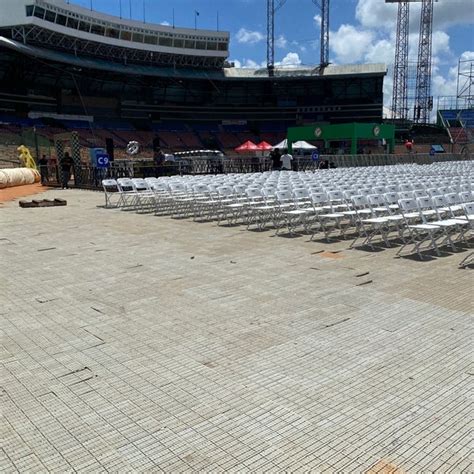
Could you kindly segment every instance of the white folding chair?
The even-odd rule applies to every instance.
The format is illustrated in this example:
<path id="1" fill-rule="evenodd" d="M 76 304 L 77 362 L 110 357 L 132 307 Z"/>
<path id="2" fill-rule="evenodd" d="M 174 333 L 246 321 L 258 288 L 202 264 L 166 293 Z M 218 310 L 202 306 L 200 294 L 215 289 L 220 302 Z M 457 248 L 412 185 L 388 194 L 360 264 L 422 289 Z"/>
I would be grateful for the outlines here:
<path id="1" fill-rule="evenodd" d="M 132 180 L 129 178 L 118 178 L 116 181 L 118 190 L 120 194 L 120 202 L 119 206 L 122 210 L 134 208 L 136 197 L 136 192 Z"/>
<path id="2" fill-rule="evenodd" d="M 416 252 L 420 259 L 423 259 L 422 251 L 434 249 L 439 256 L 440 254 L 436 241 L 441 230 L 440 226 L 429 224 L 424 221 L 425 217 L 420 210 L 417 201 L 414 199 L 401 199 L 399 202 L 400 211 L 405 221 L 409 234 L 409 240 L 404 243 L 397 253 L 397 256 L 401 256 L 406 247 L 412 244 L 412 251 L 411 253 Z M 422 249 L 422 247 L 425 242 L 430 242 L 426 248 Z"/>
<path id="3" fill-rule="evenodd" d="M 119 206 L 120 200 L 120 194 L 116 179 L 105 179 L 101 181 L 104 193 L 105 199 L 105 208 L 115 208 Z M 114 203 L 113 201 L 117 201 Z"/>
<path id="4" fill-rule="evenodd" d="M 370 207 L 368 199 L 368 196 L 352 196 L 353 208 L 358 218 L 357 227 L 357 235 L 349 247 L 353 249 L 360 238 L 365 238 L 359 246 L 365 246 L 367 245 L 373 248 L 373 241 L 378 235 L 388 247 L 390 245 L 387 236 L 389 231 L 388 224 L 388 219 L 384 216 L 379 216 L 373 215 L 373 211 Z"/>

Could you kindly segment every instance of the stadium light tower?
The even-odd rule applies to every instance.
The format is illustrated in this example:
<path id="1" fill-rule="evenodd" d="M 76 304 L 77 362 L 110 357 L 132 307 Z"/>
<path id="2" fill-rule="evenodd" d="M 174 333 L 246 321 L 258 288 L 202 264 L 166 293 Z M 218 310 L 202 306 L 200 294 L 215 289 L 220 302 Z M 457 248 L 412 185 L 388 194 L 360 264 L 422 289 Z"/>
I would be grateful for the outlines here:
<path id="1" fill-rule="evenodd" d="M 432 39 L 433 14 L 434 6 L 434 0 L 422 0 L 422 5 L 420 21 L 420 31 L 418 53 L 418 61 L 416 85 L 415 105 L 414 114 L 414 121 L 421 123 L 428 123 L 430 112 L 433 107 L 433 99 L 431 95 Z"/>
<path id="2" fill-rule="evenodd" d="M 398 7 L 394 69 L 393 81 L 392 104 L 392 118 L 406 121 L 408 117 L 408 73 L 409 29 L 409 1 L 398 1 Z M 386 3 L 394 3 L 393 1 L 386 0 Z"/>
<path id="3" fill-rule="evenodd" d="M 321 17 L 320 52 L 320 67 L 326 67 L 329 63 L 329 8 L 330 0 L 312 0 L 315 5 L 321 10 Z"/>
<path id="4" fill-rule="evenodd" d="M 420 30 L 418 54 L 414 115 L 414 122 L 425 123 L 429 122 L 429 114 L 433 105 L 433 100 L 431 96 L 431 78 L 432 44 L 433 7 L 436 0 L 385 0 L 386 3 L 398 3 L 397 27 L 396 40 L 393 84 L 392 105 L 393 118 L 399 118 L 406 121 L 408 117 L 408 49 L 409 27 L 409 3 L 417 2 L 422 4 L 420 22 Z"/>
<path id="5" fill-rule="evenodd" d="M 286 0 L 277 0 L 277 4 L 275 6 L 275 0 L 267 0 L 267 68 L 270 76 L 273 76 L 274 70 L 274 43 L 275 39 L 274 30 L 274 24 L 275 14 L 286 2 Z"/>

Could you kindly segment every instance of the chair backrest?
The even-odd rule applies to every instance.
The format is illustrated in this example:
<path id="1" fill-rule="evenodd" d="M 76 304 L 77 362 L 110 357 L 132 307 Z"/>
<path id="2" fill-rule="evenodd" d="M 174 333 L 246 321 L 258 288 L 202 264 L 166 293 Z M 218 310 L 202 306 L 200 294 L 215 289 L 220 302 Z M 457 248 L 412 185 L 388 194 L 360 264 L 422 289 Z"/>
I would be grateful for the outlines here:
<path id="1" fill-rule="evenodd" d="M 454 192 L 452 191 L 454 190 L 450 187 L 446 186 L 440 186 L 439 188 L 434 188 L 434 190 L 438 191 L 434 194 L 429 194 L 432 195 L 442 195 L 450 193 Z M 430 191 L 432 191 L 432 189 L 427 190 Z"/>
<path id="2" fill-rule="evenodd" d="M 357 193 L 356 191 L 352 189 L 348 189 L 348 190 L 343 191 L 343 196 L 346 201 L 350 201 L 351 197 L 355 195 L 357 195 Z"/>
<path id="3" fill-rule="evenodd" d="M 464 203 L 470 202 L 470 201 L 474 200 L 474 193 L 470 191 L 464 191 L 459 193 L 459 202 Z"/>
<path id="4" fill-rule="evenodd" d="M 217 190 L 220 196 L 229 196 L 234 194 L 234 191 L 232 186 L 228 185 L 224 185 L 217 188 Z"/>
<path id="5" fill-rule="evenodd" d="M 403 199 L 399 199 L 398 203 L 400 208 L 402 212 L 413 211 L 418 211 L 418 207 L 417 202 L 414 198 L 401 198 Z"/>
<path id="6" fill-rule="evenodd" d="M 248 198 L 253 199 L 258 198 L 262 198 L 262 193 L 261 189 L 254 187 L 248 187 L 246 193 L 248 197 Z"/>
<path id="7" fill-rule="evenodd" d="M 104 179 L 103 181 L 102 179 L 102 184 L 104 191 L 110 191 L 114 190 L 116 191 L 118 190 L 117 181 L 114 179 Z"/>
<path id="8" fill-rule="evenodd" d="M 307 188 L 298 188 L 293 190 L 293 196 L 295 200 L 298 200 L 307 199 L 310 197 L 309 192 L 305 189 Z"/>
<path id="9" fill-rule="evenodd" d="M 134 191 L 133 181 L 129 178 L 118 178 L 117 181 L 117 185 L 120 191 L 123 192 L 127 192 Z"/>
<path id="10" fill-rule="evenodd" d="M 397 192 L 389 192 L 384 194 L 384 199 L 386 204 L 397 204 L 399 199 L 399 193 Z"/>
<path id="11" fill-rule="evenodd" d="M 413 191 L 414 197 L 417 198 L 429 197 L 429 196 L 426 190 L 422 189 L 418 189 Z"/>
<path id="12" fill-rule="evenodd" d="M 205 184 L 198 184 L 193 186 L 193 192 L 197 194 L 204 194 L 209 193 L 209 189 L 207 185 Z"/>
<path id="13" fill-rule="evenodd" d="M 413 188 L 412 184 L 406 183 L 401 183 L 399 187 L 400 191 L 404 192 L 408 191 L 412 191 L 413 189 Z"/>
<path id="14" fill-rule="evenodd" d="M 374 186 L 372 190 L 373 193 L 376 194 L 383 194 L 387 191 L 386 190 L 385 186 Z"/>
<path id="15" fill-rule="evenodd" d="M 383 194 L 372 194 L 367 196 L 367 200 L 371 208 L 374 207 L 385 207 L 386 205 L 385 199 Z"/>
<path id="16" fill-rule="evenodd" d="M 132 181 L 134 189 L 138 192 L 146 191 L 150 190 L 150 187 L 148 183 L 145 179 L 139 178 L 133 178 Z"/>
<path id="17" fill-rule="evenodd" d="M 244 184 L 236 184 L 235 186 L 234 184 L 234 189 L 235 193 L 241 196 L 244 195 L 247 188 L 248 187 Z"/>
<path id="18" fill-rule="evenodd" d="M 459 203 L 459 195 L 456 193 L 449 193 L 444 195 L 445 200 L 449 206 L 455 205 Z"/>
<path id="19" fill-rule="evenodd" d="M 318 192 L 314 193 L 311 193 L 311 199 L 314 205 L 315 204 L 324 204 L 328 202 L 328 197 L 326 193 L 324 192 Z"/>
<path id="20" fill-rule="evenodd" d="M 441 187 L 439 188 L 428 188 L 425 195 L 432 197 L 444 194 L 445 193 L 441 190 L 444 189 Z"/>
<path id="21" fill-rule="evenodd" d="M 433 202 L 431 197 L 425 196 L 421 196 L 423 197 L 417 197 L 416 200 L 419 209 L 431 209 L 434 207 Z"/>
<path id="22" fill-rule="evenodd" d="M 413 199 L 414 198 L 414 194 L 413 191 L 401 191 L 397 194 L 399 195 L 399 199 L 403 199 L 404 200 L 409 199 Z"/>
<path id="23" fill-rule="evenodd" d="M 367 196 L 363 195 L 356 195 L 351 197 L 351 200 L 354 208 L 358 209 L 367 207 L 368 205 L 368 200 Z"/>
<path id="24" fill-rule="evenodd" d="M 444 195 L 435 195 L 431 198 L 435 207 L 438 207 L 436 208 L 447 206 L 448 204 L 447 200 L 446 200 Z"/>
<path id="25" fill-rule="evenodd" d="M 172 192 L 184 192 L 185 190 L 185 186 L 183 183 L 177 182 L 171 182 L 173 183 L 169 183 L 169 187 Z"/>
<path id="26" fill-rule="evenodd" d="M 289 190 L 282 190 L 280 189 L 276 191 L 276 196 L 278 201 L 281 202 L 288 202 L 293 201 L 292 194 L 293 193 Z"/>
<path id="27" fill-rule="evenodd" d="M 397 185 L 391 184 L 393 185 L 387 185 L 385 186 L 386 190 L 386 193 L 394 193 L 399 191 L 399 186 Z"/>
<path id="28" fill-rule="evenodd" d="M 337 191 L 332 191 L 328 192 L 328 197 L 330 201 L 341 201 L 345 198 L 344 197 L 341 191 L 339 191 L 335 190 Z"/>
<path id="29" fill-rule="evenodd" d="M 474 202 L 470 202 L 462 205 L 464 211 L 467 217 L 468 216 L 473 216 L 474 214 Z"/>
<path id="30" fill-rule="evenodd" d="M 217 192 L 218 185 L 214 183 L 209 183 L 208 186 L 209 190 L 214 193 L 218 193 Z"/>
<path id="31" fill-rule="evenodd" d="M 168 187 L 165 183 L 156 181 L 158 182 L 151 183 L 151 187 L 154 192 L 164 193 L 169 191 Z"/>
<path id="32" fill-rule="evenodd" d="M 276 190 L 277 189 L 269 187 L 271 188 L 263 188 L 263 190 L 261 192 L 265 199 L 275 199 L 276 195 Z"/>

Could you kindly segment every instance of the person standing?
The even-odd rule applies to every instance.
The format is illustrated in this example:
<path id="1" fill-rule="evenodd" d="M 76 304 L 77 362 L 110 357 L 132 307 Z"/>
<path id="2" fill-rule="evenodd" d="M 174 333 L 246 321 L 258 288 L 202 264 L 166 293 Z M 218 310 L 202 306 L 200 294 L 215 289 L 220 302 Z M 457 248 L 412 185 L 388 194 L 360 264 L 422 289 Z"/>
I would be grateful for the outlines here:
<path id="1" fill-rule="evenodd" d="M 319 169 L 329 169 L 329 161 L 327 160 L 322 160 L 319 164 Z"/>
<path id="2" fill-rule="evenodd" d="M 272 169 L 274 170 L 278 170 L 280 169 L 281 161 L 281 157 L 280 150 L 277 148 L 275 148 L 270 154 L 270 158 L 272 162 Z"/>
<path id="3" fill-rule="evenodd" d="M 62 159 L 60 164 L 61 172 L 61 184 L 63 189 L 67 189 L 69 188 L 68 184 L 71 176 L 71 172 L 74 164 L 72 159 L 68 152 L 65 152 L 63 159 Z"/>
<path id="4" fill-rule="evenodd" d="M 161 175 L 163 171 L 163 166 L 165 163 L 165 159 L 166 157 L 164 153 L 159 146 L 155 149 L 154 154 L 153 160 L 154 158 L 155 172 L 155 176 L 161 176 Z"/>
<path id="5" fill-rule="evenodd" d="M 284 170 L 292 170 L 292 162 L 293 158 L 291 154 L 289 154 L 287 149 L 285 149 L 283 154 L 280 159 L 281 163 L 281 169 Z"/>
<path id="6" fill-rule="evenodd" d="M 44 153 L 39 161 L 40 174 L 41 178 L 41 182 L 44 186 L 49 180 L 49 177 L 48 160 Z"/>

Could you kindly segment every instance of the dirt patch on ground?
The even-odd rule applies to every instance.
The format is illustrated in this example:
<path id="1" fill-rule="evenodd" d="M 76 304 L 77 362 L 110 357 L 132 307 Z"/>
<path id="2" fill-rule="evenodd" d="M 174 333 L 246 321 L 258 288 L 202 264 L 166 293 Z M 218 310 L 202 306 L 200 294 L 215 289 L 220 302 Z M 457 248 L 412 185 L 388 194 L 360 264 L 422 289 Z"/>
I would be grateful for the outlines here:
<path id="1" fill-rule="evenodd" d="M 35 184 L 19 186 L 11 187 L 0 190 L 0 205 L 3 203 L 14 200 L 29 196 L 32 196 L 46 191 L 51 188 L 46 186 L 42 186 L 41 183 L 35 183 Z"/>
<path id="2" fill-rule="evenodd" d="M 325 251 L 319 253 L 318 256 L 325 258 L 336 259 L 340 259 L 344 258 L 344 255 L 340 253 L 336 252 Z"/>

